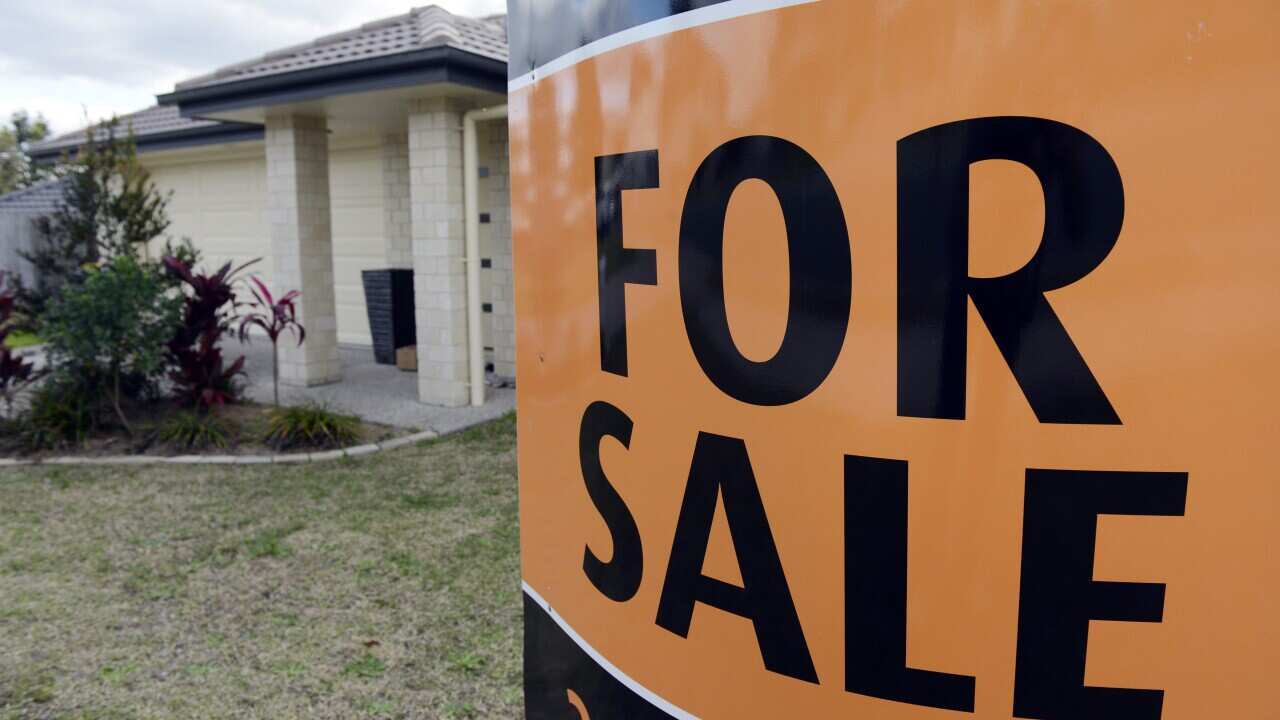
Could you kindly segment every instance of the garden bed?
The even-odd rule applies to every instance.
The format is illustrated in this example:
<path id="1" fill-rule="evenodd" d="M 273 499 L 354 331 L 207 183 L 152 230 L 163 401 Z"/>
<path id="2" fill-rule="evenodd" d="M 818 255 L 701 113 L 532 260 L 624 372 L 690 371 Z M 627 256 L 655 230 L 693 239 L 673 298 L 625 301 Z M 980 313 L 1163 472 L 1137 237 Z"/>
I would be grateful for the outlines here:
<path id="1" fill-rule="evenodd" d="M 273 406 L 242 402 L 213 409 L 208 415 L 222 432 L 221 441 L 193 444 L 168 437 L 176 427 L 193 422 L 194 413 L 168 400 L 131 406 L 130 415 L 134 417 L 134 434 L 130 435 L 117 425 L 108 425 L 95 431 L 81 442 L 59 444 L 34 450 L 25 444 L 21 436 L 15 433 L 0 438 L 0 457 L 37 461 L 55 457 L 96 458 L 136 456 L 157 458 L 198 455 L 237 456 L 270 456 L 285 453 L 302 453 L 381 443 L 411 434 L 413 430 L 372 423 L 350 416 L 339 416 L 349 423 L 352 435 L 343 442 L 322 444 L 273 445 L 265 442 Z"/>

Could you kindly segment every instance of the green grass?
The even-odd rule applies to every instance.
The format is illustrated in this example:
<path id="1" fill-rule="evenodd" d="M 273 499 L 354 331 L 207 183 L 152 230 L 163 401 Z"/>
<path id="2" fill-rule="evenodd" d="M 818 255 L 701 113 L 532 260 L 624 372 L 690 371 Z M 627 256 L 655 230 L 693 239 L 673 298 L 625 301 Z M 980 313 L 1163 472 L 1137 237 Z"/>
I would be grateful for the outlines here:
<path id="1" fill-rule="evenodd" d="M 5 345 L 12 349 L 19 349 L 41 344 L 42 340 L 37 336 L 31 333 L 25 332 L 14 332 L 6 338 Z"/>
<path id="2" fill-rule="evenodd" d="M 67 467 L 0 469 L 0 718 L 522 718 L 518 538 L 513 417 L 417 447 L 328 464 L 230 467 Z"/>

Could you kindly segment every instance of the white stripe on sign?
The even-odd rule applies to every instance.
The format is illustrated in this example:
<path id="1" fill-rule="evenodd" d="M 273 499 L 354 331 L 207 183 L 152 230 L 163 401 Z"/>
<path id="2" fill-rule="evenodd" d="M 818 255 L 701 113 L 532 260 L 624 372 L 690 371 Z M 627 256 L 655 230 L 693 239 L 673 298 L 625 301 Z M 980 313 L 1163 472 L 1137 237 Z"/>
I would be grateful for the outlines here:
<path id="1" fill-rule="evenodd" d="M 608 660 L 596 650 L 583 638 L 526 582 L 522 581 L 523 591 L 540 606 L 572 640 L 602 668 L 618 681 L 637 695 L 678 720 L 699 720 L 696 716 L 670 703 L 638 683 Z"/>
<path id="2" fill-rule="evenodd" d="M 817 2 L 822 0 L 728 0 L 728 1 L 648 22 L 599 39 L 548 62 L 523 75 L 509 81 L 508 92 L 514 92 L 532 84 L 538 80 L 601 54 L 639 42 L 682 30 L 753 14 L 799 5 Z"/>

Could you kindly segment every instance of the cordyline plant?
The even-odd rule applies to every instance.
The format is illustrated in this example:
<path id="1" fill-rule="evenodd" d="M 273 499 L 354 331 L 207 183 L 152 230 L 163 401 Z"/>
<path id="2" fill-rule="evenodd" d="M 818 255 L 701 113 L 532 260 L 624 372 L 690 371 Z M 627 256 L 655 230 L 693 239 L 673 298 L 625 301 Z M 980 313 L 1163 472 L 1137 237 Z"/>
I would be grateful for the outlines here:
<path id="1" fill-rule="evenodd" d="M 255 301 L 250 305 L 257 310 L 244 314 L 239 329 L 239 338 L 242 343 L 246 341 L 251 327 L 258 327 L 266 333 L 272 344 L 274 405 L 279 408 L 279 375 L 278 340 L 286 331 L 291 332 L 296 336 L 299 347 L 305 341 L 305 328 L 297 321 L 295 301 L 302 295 L 298 290 L 289 291 L 277 300 L 257 276 L 249 278 L 256 287 L 249 287 Z"/>
<path id="2" fill-rule="evenodd" d="M 234 286 L 238 273 L 261 259 L 256 259 L 233 269 L 230 261 L 213 274 L 194 273 L 190 262 L 174 256 L 165 256 L 163 263 L 168 272 L 185 285 L 182 322 L 167 348 L 173 368 L 169 375 L 179 399 L 202 412 L 235 400 L 238 393 L 235 381 L 243 372 L 245 359 L 242 355 L 229 366 L 225 365 L 220 346 L 223 335 L 232 327 L 238 306 Z"/>
<path id="3" fill-rule="evenodd" d="M 18 392 L 38 379 L 39 375 L 35 370 L 33 364 L 26 361 L 14 351 L 7 347 L 7 339 L 17 324 L 14 318 L 15 293 L 4 272 L 0 270 L 0 398 L 3 402 L 7 413 L 12 413 L 12 406 Z"/>

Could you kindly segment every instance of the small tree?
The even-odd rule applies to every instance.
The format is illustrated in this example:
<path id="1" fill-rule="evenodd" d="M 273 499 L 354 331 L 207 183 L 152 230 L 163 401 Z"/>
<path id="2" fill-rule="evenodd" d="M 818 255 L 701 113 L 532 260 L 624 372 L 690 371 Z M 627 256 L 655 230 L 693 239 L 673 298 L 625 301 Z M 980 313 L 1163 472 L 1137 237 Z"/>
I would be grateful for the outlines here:
<path id="1" fill-rule="evenodd" d="M 21 297 L 28 317 L 37 317 L 51 296 L 64 284 L 75 284 L 83 280 L 85 266 L 128 253 L 135 253 L 165 233 L 170 224 L 167 214 L 168 195 L 161 193 L 146 170 L 137 160 L 136 147 L 131 133 L 122 138 L 116 133 L 120 122 L 114 119 L 86 130 L 86 140 L 68 166 L 61 204 L 53 214 L 36 220 L 41 240 L 34 251 L 21 254 L 35 267 L 41 287 L 26 290 Z"/>
<path id="2" fill-rule="evenodd" d="M 134 434 L 121 403 L 128 385 L 153 386 L 166 366 L 165 348 L 178 326 L 183 301 L 154 264 L 141 262 L 130 253 L 122 253 L 100 267 L 88 269 L 82 282 L 64 287 L 50 302 L 40 322 L 40 332 L 47 344 L 50 360 L 56 373 L 73 380 L 83 393 L 101 392 L 106 396 L 126 432 Z"/>
<path id="3" fill-rule="evenodd" d="M 250 289 L 254 299 L 252 305 L 257 311 L 248 313 L 242 319 L 239 330 L 239 336 L 242 343 L 247 341 L 250 327 L 258 327 L 266 333 L 272 344 L 274 404 L 279 408 L 279 377 L 278 340 L 284 332 L 290 331 L 297 337 L 298 347 L 305 341 L 305 329 L 296 319 L 295 300 L 302 294 L 298 291 L 289 291 L 277 301 L 263 283 L 255 276 L 250 280 L 258 287 Z"/>

